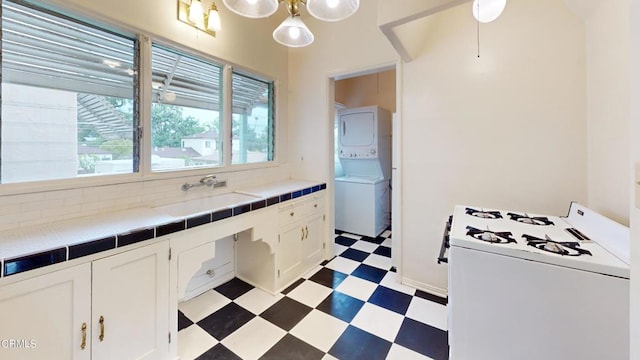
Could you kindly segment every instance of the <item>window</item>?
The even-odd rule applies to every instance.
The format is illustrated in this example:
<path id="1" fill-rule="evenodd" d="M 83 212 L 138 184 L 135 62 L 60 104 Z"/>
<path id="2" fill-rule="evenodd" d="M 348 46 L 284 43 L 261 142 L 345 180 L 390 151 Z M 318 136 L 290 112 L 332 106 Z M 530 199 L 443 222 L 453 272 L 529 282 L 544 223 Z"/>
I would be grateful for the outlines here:
<path id="1" fill-rule="evenodd" d="M 273 82 L 262 81 L 233 71 L 232 80 L 232 164 L 256 163 L 274 161 L 274 130 L 273 111 L 274 107 Z"/>
<path id="2" fill-rule="evenodd" d="M 70 178 L 100 174 L 128 173 L 137 172 L 137 105 L 135 99 L 137 71 L 135 58 L 136 40 L 50 12 L 3 0 L 2 5 L 2 97 L 0 145 L 0 183 L 7 183 Z"/>
<path id="3" fill-rule="evenodd" d="M 153 171 L 219 166 L 223 163 L 222 142 L 222 119 L 220 110 L 222 69 L 219 65 L 177 52 L 154 44 L 152 48 L 152 83 L 153 93 L 152 116 L 152 167 Z"/>

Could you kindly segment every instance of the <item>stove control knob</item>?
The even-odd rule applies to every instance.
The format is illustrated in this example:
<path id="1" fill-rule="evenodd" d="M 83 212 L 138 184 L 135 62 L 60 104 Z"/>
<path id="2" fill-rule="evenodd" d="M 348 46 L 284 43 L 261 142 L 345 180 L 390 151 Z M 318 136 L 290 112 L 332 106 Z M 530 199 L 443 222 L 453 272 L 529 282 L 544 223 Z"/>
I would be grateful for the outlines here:
<path id="1" fill-rule="evenodd" d="M 371 149 L 370 153 L 373 155 L 377 152 L 376 151 L 375 149 Z"/>

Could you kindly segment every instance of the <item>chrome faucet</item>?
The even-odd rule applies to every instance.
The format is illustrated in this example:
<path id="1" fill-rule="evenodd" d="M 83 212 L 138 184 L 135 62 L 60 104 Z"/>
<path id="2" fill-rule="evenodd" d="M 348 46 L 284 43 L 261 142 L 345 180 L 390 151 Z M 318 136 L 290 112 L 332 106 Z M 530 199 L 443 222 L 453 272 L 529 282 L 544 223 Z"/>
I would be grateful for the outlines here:
<path id="1" fill-rule="evenodd" d="M 206 186 L 211 187 L 216 187 L 216 184 L 218 184 L 218 180 L 214 174 L 210 174 L 203 177 L 199 180 L 199 182 L 191 184 L 189 183 L 184 183 L 181 188 L 184 192 L 194 187 Z"/>

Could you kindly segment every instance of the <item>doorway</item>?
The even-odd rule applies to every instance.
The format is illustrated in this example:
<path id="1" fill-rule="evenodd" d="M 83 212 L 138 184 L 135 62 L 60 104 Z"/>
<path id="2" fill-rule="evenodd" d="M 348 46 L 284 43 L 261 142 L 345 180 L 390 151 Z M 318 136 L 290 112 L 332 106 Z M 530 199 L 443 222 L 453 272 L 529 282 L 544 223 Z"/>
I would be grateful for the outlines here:
<path id="1" fill-rule="evenodd" d="M 398 208 L 399 194 L 398 189 L 393 189 L 394 184 L 399 184 L 396 180 L 396 170 L 397 164 L 389 164 L 389 178 L 381 190 L 379 183 L 376 190 L 365 190 L 374 185 L 346 185 L 342 182 L 347 174 L 338 154 L 339 148 L 339 117 L 340 111 L 348 111 L 355 108 L 372 107 L 378 107 L 388 112 L 391 118 L 389 124 L 392 140 L 396 135 L 396 127 L 391 125 L 396 122 L 397 104 L 397 64 L 367 71 L 340 75 L 333 78 L 333 104 L 334 108 L 333 131 L 334 198 L 333 202 L 336 207 L 335 229 L 336 235 L 335 249 L 337 254 L 348 250 L 353 252 L 355 256 L 362 255 L 350 248 L 351 239 L 355 238 L 364 240 L 378 246 L 377 253 L 371 255 L 379 255 L 390 251 L 389 267 L 394 267 L 399 270 L 400 259 L 399 218 L 399 211 L 393 211 Z M 371 236 L 371 234 L 361 234 L 341 228 L 346 223 L 338 218 L 346 211 L 341 211 L 340 206 L 345 203 L 344 195 L 359 192 L 361 188 L 363 192 L 354 197 L 356 202 L 372 197 L 388 196 L 388 204 L 384 210 L 372 210 L 363 208 L 359 216 L 351 217 L 351 221 L 361 221 L 358 219 L 374 216 L 376 212 L 383 211 L 389 225 L 381 232 Z M 375 206 L 373 201 L 368 201 L 366 206 Z M 348 211 L 354 212 L 354 207 L 352 203 Z M 391 143 L 387 150 L 393 154 Z M 362 195 L 368 191 L 371 195 Z M 376 256 L 370 257 L 372 258 L 382 259 Z M 397 158 L 394 153 L 394 163 Z"/>

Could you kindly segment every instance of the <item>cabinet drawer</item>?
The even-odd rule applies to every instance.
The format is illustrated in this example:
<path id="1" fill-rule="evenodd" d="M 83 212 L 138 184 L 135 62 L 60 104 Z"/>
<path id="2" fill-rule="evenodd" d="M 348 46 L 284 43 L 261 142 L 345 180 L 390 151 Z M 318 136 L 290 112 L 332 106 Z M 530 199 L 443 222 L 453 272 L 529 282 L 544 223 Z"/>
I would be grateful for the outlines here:
<path id="1" fill-rule="evenodd" d="M 321 197 L 315 197 L 310 199 L 305 202 L 305 216 L 311 216 L 322 215 L 324 211 L 323 202 L 323 198 Z"/>
<path id="2" fill-rule="evenodd" d="M 298 203 L 290 206 L 286 208 L 282 208 L 279 212 L 279 226 L 281 227 L 286 226 L 295 222 L 302 218 L 305 210 L 304 203 Z"/>

